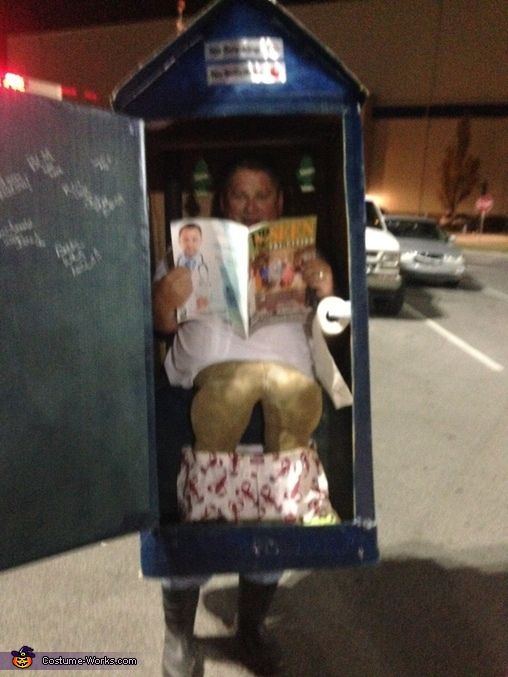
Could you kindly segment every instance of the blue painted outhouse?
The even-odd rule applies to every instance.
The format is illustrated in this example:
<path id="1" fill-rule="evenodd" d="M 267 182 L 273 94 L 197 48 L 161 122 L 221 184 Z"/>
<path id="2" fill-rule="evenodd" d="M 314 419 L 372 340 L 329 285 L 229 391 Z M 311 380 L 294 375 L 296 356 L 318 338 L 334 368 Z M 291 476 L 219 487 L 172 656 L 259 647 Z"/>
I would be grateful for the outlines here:
<path id="1" fill-rule="evenodd" d="M 242 153 L 260 150 L 279 166 L 293 213 L 316 213 L 318 222 L 317 246 L 333 268 L 337 295 L 352 302 L 352 318 L 350 328 L 330 341 L 330 351 L 353 393 L 353 405 L 336 411 L 328 400 L 317 435 L 318 449 L 329 478 L 331 501 L 343 520 L 340 524 L 325 526 L 295 526 L 254 523 L 243 524 L 179 523 L 168 477 L 174 476 L 181 446 L 191 434 L 188 413 L 191 391 L 161 387 L 157 394 L 160 524 L 142 535 L 143 568 L 145 575 L 190 574 L 356 565 L 375 562 L 378 557 L 374 508 L 368 344 L 368 310 L 365 267 L 364 185 L 360 110 L 367 91 L 341 61 L 281 6 L 268 0 L 218 0 L 197 17 L 177 38 L 165 46 L 119 86 L 113 97 L 113 109 L 145 120 L 148 187 L 151 194 L 163 194 L 166 226 L 172 218 L 198 214 L 205 215 L 214 180 L 223 163 Z M 251 435 L 256 436 L 255 415 Z"/>

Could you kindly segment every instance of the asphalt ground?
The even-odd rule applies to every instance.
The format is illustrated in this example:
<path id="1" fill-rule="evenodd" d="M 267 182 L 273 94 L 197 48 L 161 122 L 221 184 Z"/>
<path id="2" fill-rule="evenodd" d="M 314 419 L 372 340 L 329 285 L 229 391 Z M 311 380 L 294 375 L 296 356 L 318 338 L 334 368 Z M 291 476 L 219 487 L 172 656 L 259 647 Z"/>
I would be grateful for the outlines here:
<path id="1" fill-rule="evenodd" d="M 508 392 L 508 257 L 498 253 L 467 252 L 468 276 L 458 288 L 409 286 L 405 306 L 398 318 L 371 317 L 370 333 L 375 485 L 381 562 L 369 568 L 286 572 L 269 621 L 285 649 L 285 677 L 508 677 L 508 668 Z M 103 654 L 118 652 L 141 661 L 133 673 L 145 677 L 160 676 L 163 624 L 158 581 L 140 578 L 137 535 L 130 535 L 1 573 L 0 651 L 10 651 L 28 643 L 37 651 L 85 651 Z M 205 658 L 205 677 L 238 677 L 251 674 L 235 659 L 233 632 L 236 591 L 236 575 L 215 577 L 202 591 L 196 629 Z M 94 676 L 101 673 L 84 669 L 75 674 Z M 112 670 L 108 673 L 120 677 L 131 671 Z"/>

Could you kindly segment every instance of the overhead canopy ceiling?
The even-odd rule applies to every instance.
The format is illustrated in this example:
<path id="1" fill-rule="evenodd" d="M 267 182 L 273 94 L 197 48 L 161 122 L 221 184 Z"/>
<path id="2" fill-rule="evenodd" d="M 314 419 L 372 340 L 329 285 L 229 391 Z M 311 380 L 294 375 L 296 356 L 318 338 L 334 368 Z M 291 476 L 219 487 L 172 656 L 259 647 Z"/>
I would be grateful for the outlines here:
<path id="1" fill-rule="evenodd" d="M 3 10 L 3 23 L 6 28 L 6 34 L 46 31 L 139 21 L 177 16 L 177 0 L 82 0 L 75 2 L 68 0 L 18 0 L 9 4 L 10 6 Z M 185 0 L 185 14 L 193 14 L 201 10 L 209 3 L 204 0 Z M 309 4 L 325 0 L 283 0 L 282 5 Z"/>

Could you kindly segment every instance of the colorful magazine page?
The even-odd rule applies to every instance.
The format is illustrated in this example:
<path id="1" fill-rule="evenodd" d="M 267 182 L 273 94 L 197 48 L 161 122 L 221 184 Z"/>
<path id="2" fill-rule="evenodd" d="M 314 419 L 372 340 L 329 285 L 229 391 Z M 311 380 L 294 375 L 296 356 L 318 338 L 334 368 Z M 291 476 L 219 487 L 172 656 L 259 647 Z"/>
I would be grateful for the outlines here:
<path id="1" fill-rule="evenodd" d="M 305 216 L 303 217 L 291 217 L 270 221 L 262 222 L 249 229 L 249 321 L 250 331 L 260 326 L 281 321 L 302 320 L 309 314 L 306 286 L 302 276 L 302 266 L 316 256 L 315 240 L 316 234 L 316 216 Z"/>

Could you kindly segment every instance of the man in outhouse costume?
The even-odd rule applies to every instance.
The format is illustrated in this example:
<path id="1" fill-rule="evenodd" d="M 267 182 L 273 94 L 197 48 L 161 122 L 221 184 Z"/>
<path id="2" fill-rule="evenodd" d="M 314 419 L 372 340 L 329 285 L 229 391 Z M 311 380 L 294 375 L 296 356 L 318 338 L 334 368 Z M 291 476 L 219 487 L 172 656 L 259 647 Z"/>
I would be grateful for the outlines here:
<path id="1" fill-rule="evenodd" d="M 161 526 L 143 537 L 143 573 L 162 577 L 166 629 L 163 665 L 164 675 L 191 675 L 202 669 L 192 634 L 201 585 L 215 572 L 240 571 L 237 633 L 241 659 L 258 674 L 275 674 L 281 668 L 282 652 L 264 624 L 283 569 L 363 563 L 377 558 L 371 477 L 362 159 L 359 106 L 366 92 L 338 60 L 279 6 L 265 0 L 218 0 L 117 90 L 113 108 L 146 120 L 149 190 L 165 194 L 166 243 L 172 219 L 217 216 L 249 226 L 286 215 L 311 214 L 317 217 L 316 256 L 302 264 L 301 275 L 307 289 L 310 312 L 305 321 L 286 320 L 265 326 L 241 338 L 222 317 L 210 315 L 178 324 L 176 313 L 193 292 L 191 273 L 160 251 L 154 273 L 154 324 L 159 334 L 175 334 L 164 361 L 167 380 L 157 394 L 157 416 Z M 192 170 L 208 167 L 217 199 L 201 199 Z M 352 299 L 351 330 L 339 313 L 340 299 Z M 248 486 L 255 511 L 244 512 L 247 498 L 241 494 Z M 192 445 L 180 466 L 182 443 Z M 318 311 L 324 300 L 333 303 L 325 313 Z M 241 473 L 247 464 L 250 484 Z M 334 335 L 325 340 L 323 326 Z"/>

